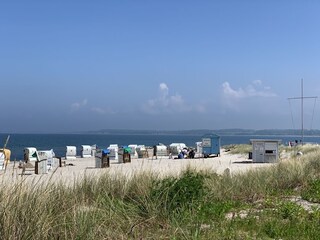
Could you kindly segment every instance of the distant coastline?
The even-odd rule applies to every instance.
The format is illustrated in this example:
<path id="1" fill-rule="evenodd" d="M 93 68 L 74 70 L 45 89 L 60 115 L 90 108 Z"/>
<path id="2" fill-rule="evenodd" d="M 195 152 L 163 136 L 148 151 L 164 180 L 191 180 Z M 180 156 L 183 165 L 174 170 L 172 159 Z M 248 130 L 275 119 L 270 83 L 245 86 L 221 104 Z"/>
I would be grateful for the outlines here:
<path id="1" fill-rule="evenodd" d="M 75 134 L 100 134 L 109 135 L 107 134 L 116 135 L 188 135 L 197 136 L 197 135 L 201 136 L 208 133 L 214 133 L 223 136 L 249 136 L 247 135 L 254 136 L 301 136 L 301 130 L 287 129 L 266 129 L 262 130 L 242 129 L 224 129 L 212 130 L 208 129 L 190 130 L 140 130 L 118 129 L 100 129 L 102 130 L 75 132 Z M 304 136 L 320 136 L 320 130 L 317 129 L 313 130 L 304 130 Z"/>
<path id="2" fill-rule="evenodd" d="M 218 129 L 214 130 L 208 129 L 182 130 L 143 130 L 121 129 L 102 129 L 100 130 L 83 131 L 65 132 L 55 132 L 57 133 L 49 132 L 26 132 L 22 133 L 16 132 L 9 133 L 5 132 L 0 132 L 0 134 L 34 134 L 39 135 L 46 134 L 57 135 L 72 134 L 79 135 L 77 134 L 84 135 L 135 135 L 166 136 L 175 135 L 186 136 L 202 136 L 209 133 L 213 133 L 222 136 L 294 136 L 298 137 L 301 136 L 301 130 L 285 129 L 266 129 L 262 130 L 242 129 Z M 315 129 L 313 130 L 304 130 L 304 136 L 320 137 L 320 130 Z"/>

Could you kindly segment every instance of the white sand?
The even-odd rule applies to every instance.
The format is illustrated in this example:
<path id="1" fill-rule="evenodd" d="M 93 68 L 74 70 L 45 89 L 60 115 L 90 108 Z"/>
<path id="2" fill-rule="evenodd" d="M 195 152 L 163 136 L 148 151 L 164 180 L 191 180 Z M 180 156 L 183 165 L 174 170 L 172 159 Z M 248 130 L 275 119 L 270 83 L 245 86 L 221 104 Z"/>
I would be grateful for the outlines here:
<path id="1" fill-rule="evenodd" d="M 247 156 L 230 154 L 222 150 L 220 157 L 193 159 L 170 159 L 167 157 L 156 159 L 147 158 L 143 159 L 132 159 L 131 163 L 121 164 L 111 160 L 109 168 L 95 168 L 95 158 L 78 158 L 75 160 L 63 160 L 68 165 L 49 172 L 48 174 L 37 175 L 32 171 L 28 171 L 29 175 L 21 175 L 22 169 L 13 166 L 13 163 L 9 164 L 7 170 L 0 172 L 0 179 L 2 176 L 3 183 L 11 183 L 18 182 L 22 179 L 27 182 L 33 183 L 42 182 L 57 182 L 61 181 L 67 184 L 71 184 L 85 176 L 98 176 L 102 174 L 108 173 L 115 176 L 120 175 L 125 175 L 126 177 L 130 177 L 140 172 L 149 172 L 159 176 L 172 175 L 176 175 L 188 167 L 200 170 L 212 170 L 221 175 L 226 169 L 229 169 L 231 174 L 248 171 L 248 170 L 263 167 L 271 166 L 273 164 L 261 163 L 253 163 L 247 159 Z"/>

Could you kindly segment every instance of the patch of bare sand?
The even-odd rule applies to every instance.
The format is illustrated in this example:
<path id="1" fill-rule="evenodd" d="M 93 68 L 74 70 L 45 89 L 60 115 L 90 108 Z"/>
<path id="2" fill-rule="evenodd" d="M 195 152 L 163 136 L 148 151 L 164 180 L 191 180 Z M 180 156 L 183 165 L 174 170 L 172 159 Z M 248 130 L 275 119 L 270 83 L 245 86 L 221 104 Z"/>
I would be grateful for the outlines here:
<path id="1" fill-rule="evenodd" d="M 198 170 L 209 170 L 221 174 L 226 170 L 232 174 L 243 172 L 253 169 L 269 166 L 273 164 L 261 163 L 253 163 L 246 158 L 246 156 L 240 155 L 234 155 L 222 150 L 220 157 L 209 158 L 189 159 L 169 159 L 168 157 L 164 157 L 156 159 L 147 158 L 141 159 L 132 159 L 131 163 L 121 164 L 115 161 L 111 161 L 109 168 L 95 168 L 95 158 L 78 158 L 75 160 L 66 160 L 66 166 L 57 169 L 46 174 L 38 175 L 31 171 L 29 171 L 29 175 L 21 175 L 22 170 L 13 165 L 13 163 L 9 164 L 7 170 L 0 173 L 0 179 L 4 184 L 21 182 L 21 180 L 32 183 L 51 183 L 62 182 L 68 185 L 80 180 L 87 176 L 100 176 L 104 174 L 109 174 L 112 176 L 124 176 L 128 178 L 140 173 L 145 172 L 153 174 L 157 176 L 178 175 L 182 171 L 189 167 Z"/>

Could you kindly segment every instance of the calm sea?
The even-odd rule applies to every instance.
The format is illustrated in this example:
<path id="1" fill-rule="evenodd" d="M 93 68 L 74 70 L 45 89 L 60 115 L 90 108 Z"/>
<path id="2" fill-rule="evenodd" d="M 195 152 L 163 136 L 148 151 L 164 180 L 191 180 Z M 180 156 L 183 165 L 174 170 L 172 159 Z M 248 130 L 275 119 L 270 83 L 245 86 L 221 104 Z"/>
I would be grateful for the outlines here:
<path id="1" fill-rule="evenodd" d="M 189 147 L 195 146 L 195 142 L 201 141 L 201 136 L 197 135 L 187 135 L 189 136 L 181 135 L 106 135 L 98 134 L 100 135 L 77 134 L 10 134 L 10 139 L 7 146 L 11 151 L 11 160 L 17 159 L 18 160 L 23 159 L 23 149 L 26 147 L 35 147 L 39 150 L 48 150 L 53 149 L 57 156 L 65 156 L 66 145 L 77 146 L 78 155 L 80 155 L 80 149 L 81 145 L 96 145 L 101 148 L 105 148 L 112 144 L 124 145 L 135 144 L 142 144 L 148 146 L 152 146 L 161 143 L 168 145 L 175 142 L 185 143 Z M 252 136 L 247 135 L 245 136 L 221 136 L 221 146 L 232 144 L 248 144 L 251 139 L 280 139 L 284 144 L 290 141 L 294 141 L 296 139 L 301 139 L 297 136 Z M 305 142 L 320 143 L 320 136 L 305 136 Z M 7 134 L 0 134 L 0 149 L 5 141 Z"/>

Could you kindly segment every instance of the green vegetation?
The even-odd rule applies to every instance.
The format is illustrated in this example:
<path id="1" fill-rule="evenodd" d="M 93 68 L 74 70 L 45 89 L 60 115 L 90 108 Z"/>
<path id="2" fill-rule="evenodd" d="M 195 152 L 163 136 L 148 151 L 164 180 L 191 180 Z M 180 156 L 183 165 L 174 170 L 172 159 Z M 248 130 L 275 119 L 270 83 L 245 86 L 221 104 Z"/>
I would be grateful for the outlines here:
<path id="1" fill-rule="evenodd" d="M 226 149 L 226 151 L 230 151 L 231 154 L 238 154 L 245 155 L 247 156 L 249 152 L 252 152 L 252 145 L 248 144 L 239 144 L 237 145 L 230 145 L 224 146 L 224 149 Z"/>
<path id="2" fill-rule="evenodd" d="M 32 188 L 26 183 L 22 182 L 10 188 L 3 186 L 0 190 L 0 234 L 2 239 L 317 239 L 320 234 L 319 222 L 320 218 L 320 211 L 317 205 L 312 205 L 311 209 L 306 208 L 293 198 L 301 197 L 310 202 L 320 203 L 320 152 L 315 147 L 311 151 L 309 145 L 299 149 L 305 154 L 281 162 L 271 167 L 255 170 L 242 174 L 227 174 L 219 175 L 211 171 L 199 172 L 192 169 L 187 169 L 178 177 L 170 177 L 160 178 L 149 173 L 142 173 L 127 180 L 124 176 L 112 176 L 107 174 L 98 178 L 88 177 L 72 186 L 62 184 L 37 185 Z M 293 149 L 286 148 L 282 151 L 287 151 L 291 157 Z"/>

